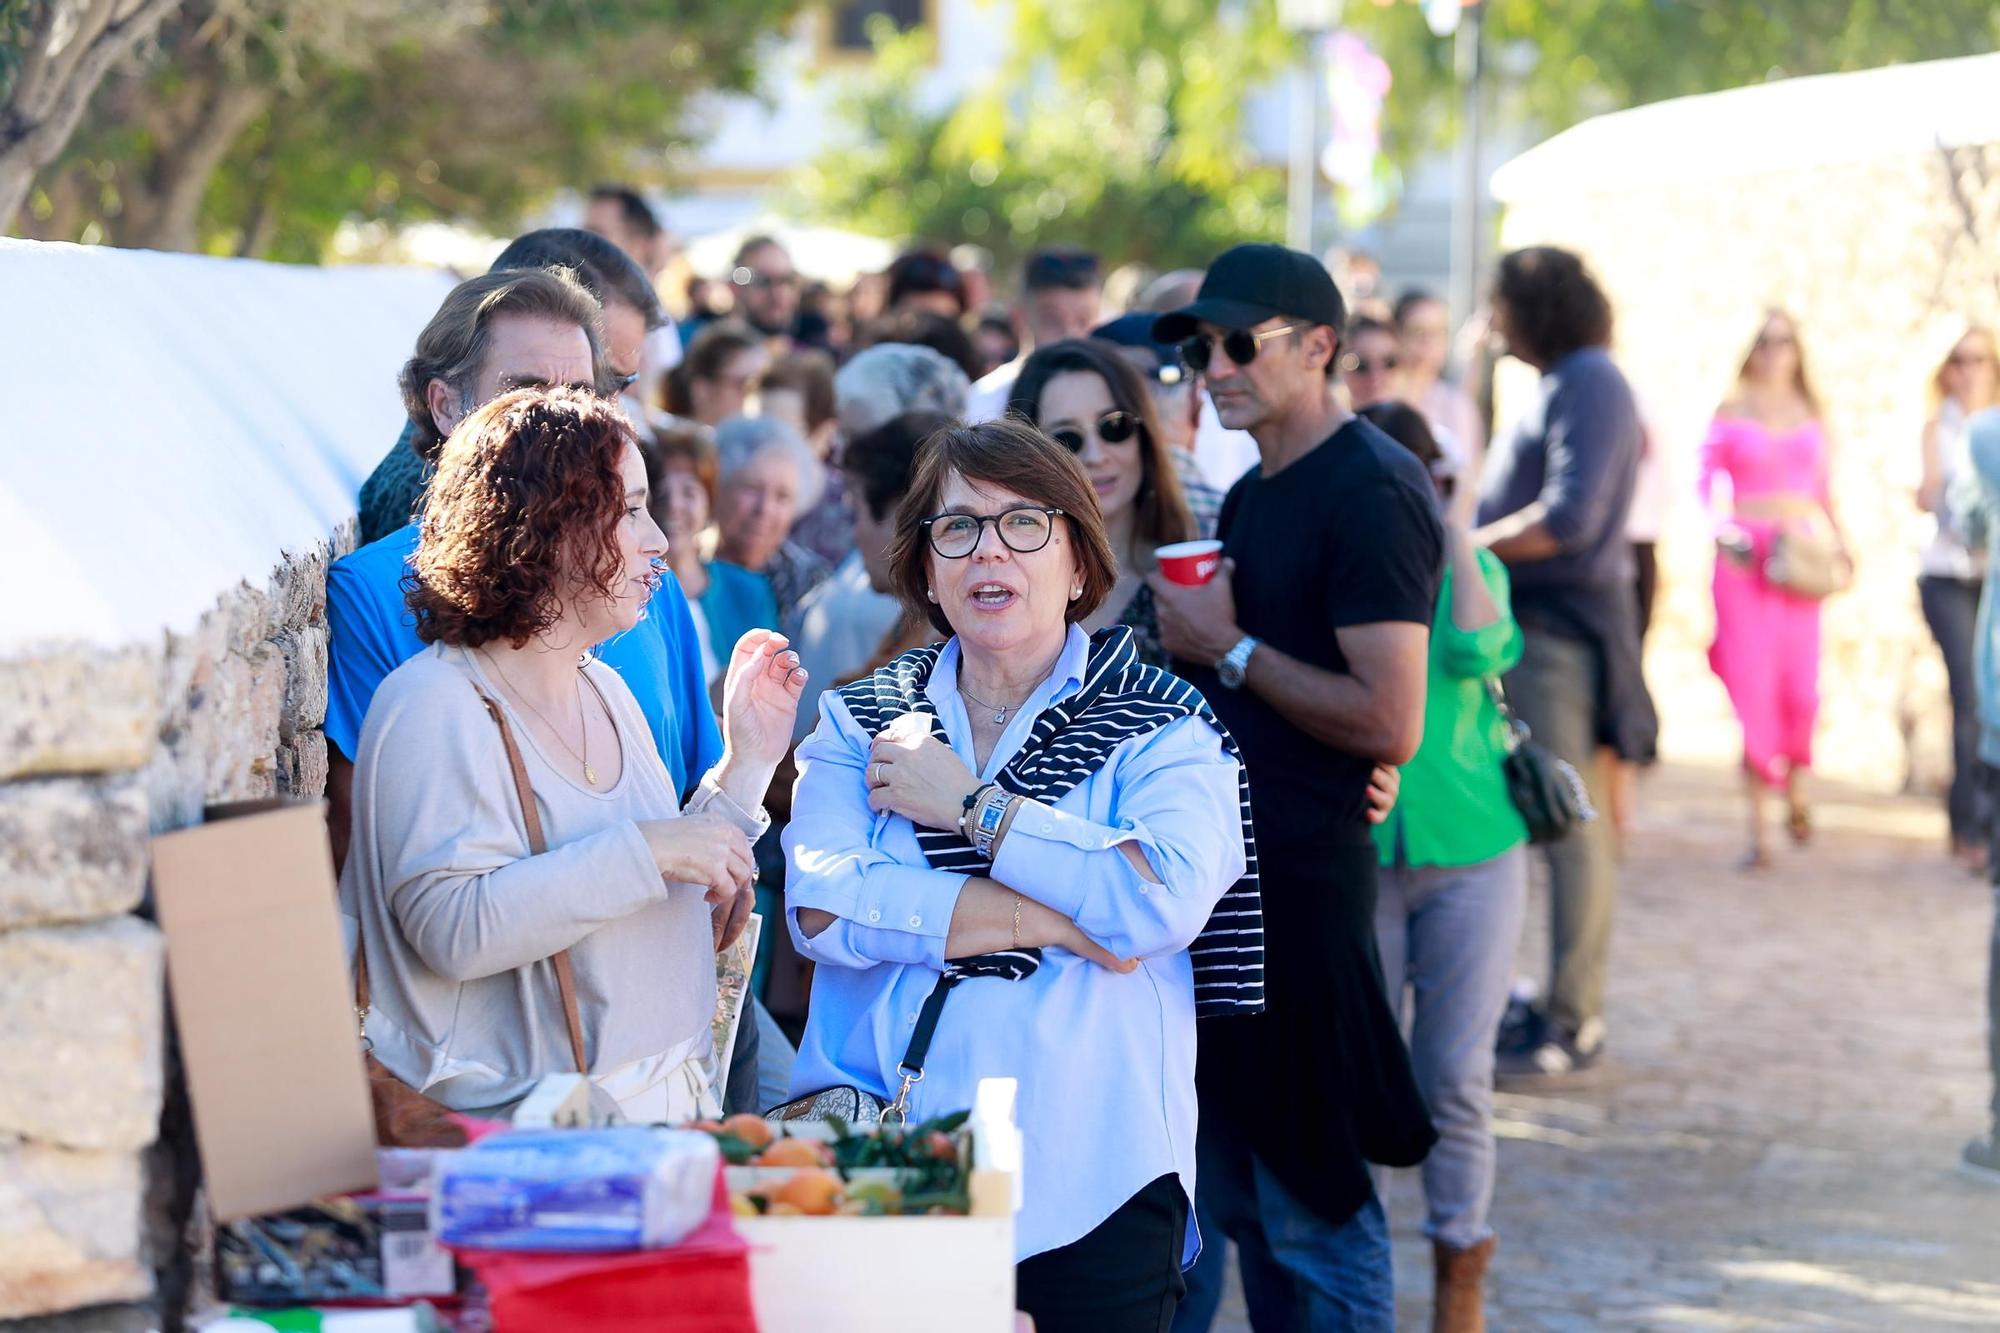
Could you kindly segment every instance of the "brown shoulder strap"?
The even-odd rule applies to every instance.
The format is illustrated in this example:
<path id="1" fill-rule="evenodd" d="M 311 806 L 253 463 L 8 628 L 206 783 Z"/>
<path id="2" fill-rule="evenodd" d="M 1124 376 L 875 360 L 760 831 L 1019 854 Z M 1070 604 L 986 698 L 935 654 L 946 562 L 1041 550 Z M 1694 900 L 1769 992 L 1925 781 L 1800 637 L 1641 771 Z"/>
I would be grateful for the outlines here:
<path id="1" fill-rule="evenodd" d="M 475 688 L 499 728 L 526 826 L 531 855 L 539 855 L 547 850 L 544 832 L 523 758 L 501 705 L 476 684 Z M 572 1053 L 577 1072 L 587 1074 L 589 1070 L 585 1055 L 582 1027 L 569 954 L 565 948 L 550 957 L 555 971 Z M 365 970 L 359 974 L 365 998 Z"/>

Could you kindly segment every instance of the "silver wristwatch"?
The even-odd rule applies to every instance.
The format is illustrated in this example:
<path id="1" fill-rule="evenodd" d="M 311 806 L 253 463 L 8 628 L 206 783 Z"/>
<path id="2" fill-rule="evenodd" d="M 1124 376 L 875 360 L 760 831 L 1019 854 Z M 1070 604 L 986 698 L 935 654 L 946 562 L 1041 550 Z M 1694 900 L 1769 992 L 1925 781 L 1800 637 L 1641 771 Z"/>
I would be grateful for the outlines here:
<path id="1" fill-rule="evenodd" d="M 1214 665 L 1220 682 L 1225 687 L 1233 690 L 1241 688 L 1244 683 L 1249 660 L 1261 641 L 1253 636 L 1245 635 Z"/>

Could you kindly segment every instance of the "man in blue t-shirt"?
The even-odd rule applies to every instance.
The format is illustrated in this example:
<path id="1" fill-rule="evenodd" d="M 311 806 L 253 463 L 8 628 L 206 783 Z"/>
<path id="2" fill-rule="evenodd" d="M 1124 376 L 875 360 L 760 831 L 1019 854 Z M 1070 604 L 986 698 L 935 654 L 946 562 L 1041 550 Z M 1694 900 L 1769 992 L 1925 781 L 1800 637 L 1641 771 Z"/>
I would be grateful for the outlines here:
<path id="1" fill-rule="evenodd" d="M 423 332 L 400 380 L 412 437 L 432 454 L 459 421 L 486 401 L 515 388 L 564 385 L 600 387 L 622 378 L 608 371 L 598 332 L 596 295 L 573 274 L 593 275 L 589 267 L 568 272 L 533 266 L 492 271 L 454 288 Z M 328 820 L 336 871 L 345 865 L 351 831 L 352 761 L 372 697 L 386 675 L 423 649 L 403 592 L 420 535 L 414 522 L 334 562 L 327 579 L 327 616 L 330 634 L 326 735 L 329 745 Z M 625 679 L 648 722 L 656 747 L 678 791 L 684 793 L 721 758 L 722 743 L 707 693 L 692 619 L 681 586 L 668 572 L 638 626 L 598 646 L 598 656 Z M 759 1005 L 740 1025 L 724 1102 L 729 1110 L 755 1110 L 775 1098 L 760 1090 L 760 1073 L 781 1090 L 789 1078 L 788 1047 Z"/>

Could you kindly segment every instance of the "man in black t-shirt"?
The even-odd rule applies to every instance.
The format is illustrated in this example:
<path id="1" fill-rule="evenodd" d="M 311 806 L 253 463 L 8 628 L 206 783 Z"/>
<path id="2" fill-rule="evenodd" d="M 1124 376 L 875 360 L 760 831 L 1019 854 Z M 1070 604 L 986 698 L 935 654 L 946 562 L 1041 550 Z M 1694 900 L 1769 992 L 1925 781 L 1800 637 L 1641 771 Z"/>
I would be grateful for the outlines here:
<path id="1" fill-rule="evenodd" d="M 1330 275 L 1311 257 L 1273 245 L 1243 245 L 1216 259 L 1195 302 L 1158 320 L 1155 337 L 1182 342 L 1187 363 L 1202 373 L 1221 422 L 1255 437 L 1263 462 L 1231 488 L 1220 515 L 1225 566 L 1211 583 L 1191 589 L 1153 578 L 1164 644 L 1239 741 L 1249 775 L 1264 900 L 1268 1012 L 1255 1018 L 1204 1021 L 1197 1069 L 1201 1100 L 1197 1213 L 1206 1244 L 1175 1330 L 1206 1330 L 1220 1292 L 1222 1236 L 1236 1240 L 1254 1328 L 1394 1329 L 1387 1223 L 1366 1163 L 1413 1166 L 1436 1140 L 1383 989 L 1373 936 L 1377 857 L 1367 828 L 1367 790 L 1374 765 L 1407 762 L 1422 739 L 1428 642 L 1444 557 L 1443 532 L 1429 476 L 1407 450 L 1339 405 L 1331 381 L 1345 309 Z"/>

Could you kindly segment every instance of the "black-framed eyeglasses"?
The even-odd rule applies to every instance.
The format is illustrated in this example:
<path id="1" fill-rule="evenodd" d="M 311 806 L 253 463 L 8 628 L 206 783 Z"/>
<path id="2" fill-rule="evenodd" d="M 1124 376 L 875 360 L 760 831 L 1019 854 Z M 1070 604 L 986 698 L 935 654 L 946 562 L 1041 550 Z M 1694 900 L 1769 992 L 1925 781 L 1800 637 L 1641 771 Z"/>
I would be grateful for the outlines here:
<path id="1" fill-rule="evenodd" d="M 1096 436 L 1106 444 L 1119 444 L 1133 438 L 1140 425 L 1140 419 L 1133 414 L 1119 409 L 1113 409 L 1100 416 L 1096 423 Z M 1050 437 L 1074 453 L 1080 454 L 1085 447 L 1086 437 L 1081 431 L 1071 427 L 1062 427 L 1049 432 Z"/>
<path id="2" fill-rule="evenodd" d="M 1392 354 L 1378 359 L 1368 359 L 1354 353 L 1349 353 L 1342 358 L 1340 365 L 1343 372 L 1350 374 L 1372 374 L 1378 372 L 1393 372 L 1399 368 L 1400 359 Z"/>
<path id="3" fill-rule="evenodd" d="M 619 374 L 614 372 L 607 378 L 612 391 L 612 396 L 621 395 L 637 383 L 640 377 L 640 371 L 636 371 L 626 374 Z"/>
<path id="4" fill-rule="evenodd" d="M 977 515 L 966 513 L 944 513 L 924 519 L 921 523 L 932 549 L 944 559 L 968 558 L 978 547 L 986 524 L 991 523 L 1003 544 L 1016 553 L 1029 554 L 1043 549 L 1052 537 L 1055 519 L 1065 514 L 1061 508 L 1022 506 L 994 515 Z"/>
<path id="5" fill-rule="evenodd" d="M 1263 343 L 1267 340 L 1298 331 L 1301 325 L 1285 325 L 1277 328 L 1254 333 L 1247 330 L 1232 330 L 1221 338 L 1222 351 L 1238 366 L 1247 366 L 1255 359 Z M 1212 360 L 1215 340 L 1208 334 L 1195 334 L 1180 344 L 1183 360 L 1197 373 L 1207 372 Z"/>

